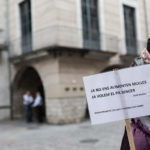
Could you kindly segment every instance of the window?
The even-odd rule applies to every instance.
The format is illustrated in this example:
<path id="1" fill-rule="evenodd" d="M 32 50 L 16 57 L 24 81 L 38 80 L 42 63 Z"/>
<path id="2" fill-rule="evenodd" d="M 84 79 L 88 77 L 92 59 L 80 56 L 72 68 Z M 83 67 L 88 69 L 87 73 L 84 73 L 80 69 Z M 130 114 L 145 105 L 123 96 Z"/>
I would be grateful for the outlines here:
<path id="1" fill-rule="evenodd" d="M 136 54 L 137 52 L 137 47 L 136 28 L 135 12 L 135 9 L 131 7 L 124 5 L 124 14 L 125 30 L 125 37 L 126 43 L 127 53 L 130 54 Z"/>
<path id="2" fill-rule="evenodd" d="M 26 0 L 21 3 L 20 4 L 20 12 L 21 28 L 21 42 L 23 54 L 24 53 L 32 50 L 32 26 L 31 11 L 31 5 L 30 0 Z"/>
<path id="3" fill-rule="evenodd" d="M 82 20 L 83 32 L 83 36 L 84 46 L 85 48 L 98 49 L 100 48 L 100 44 L 99 43 L 100 39 L 98 18 L 98 1 L 96 0 L 82 0 Z"/>

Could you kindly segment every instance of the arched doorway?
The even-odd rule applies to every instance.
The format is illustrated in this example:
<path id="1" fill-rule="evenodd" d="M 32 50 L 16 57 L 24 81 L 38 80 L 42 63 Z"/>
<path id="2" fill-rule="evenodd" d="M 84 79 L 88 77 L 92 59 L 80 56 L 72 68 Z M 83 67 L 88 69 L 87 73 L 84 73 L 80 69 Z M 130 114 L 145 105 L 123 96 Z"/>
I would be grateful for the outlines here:
<path id="1" fill-rule="evenodd" d="M 35 96 L 36 91 L 40 92 L 43 99 L 43 115 L 44 121 L 46 117 L 45 102 L 45 98 L 44 89 L 41 78 L 40 77 L 37 71 L 32 67 L 26 67 L 20 70 L 19 70 L 15 77 L 12 87 L 12 100 L 13 98 L 12 105 L 12 115 L 13 119 L 21 119 L 25 117 L 25 115 L 23 103 L 23 96 L 26 91 L 29 90 L 33 96 L 34 98 Z"/>

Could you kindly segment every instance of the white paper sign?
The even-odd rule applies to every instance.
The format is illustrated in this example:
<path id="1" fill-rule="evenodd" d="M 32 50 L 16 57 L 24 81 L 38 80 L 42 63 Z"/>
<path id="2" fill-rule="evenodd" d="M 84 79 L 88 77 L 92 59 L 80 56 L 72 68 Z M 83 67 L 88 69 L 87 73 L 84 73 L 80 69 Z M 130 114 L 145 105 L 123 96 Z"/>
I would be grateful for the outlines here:
<path id="1" fill-rule="evenodd" d="M 86 77 L 83 78 L 84 82 L 85 88 L 88 104 L 92 124 L 98 124 L 121 120 L 143 116 L 150 115 L 150 65 L 142 65 L 144 66 L 132 67 L 128 68 L 110 72 L 97 74 L 98 75 L 93 75 Z"/>

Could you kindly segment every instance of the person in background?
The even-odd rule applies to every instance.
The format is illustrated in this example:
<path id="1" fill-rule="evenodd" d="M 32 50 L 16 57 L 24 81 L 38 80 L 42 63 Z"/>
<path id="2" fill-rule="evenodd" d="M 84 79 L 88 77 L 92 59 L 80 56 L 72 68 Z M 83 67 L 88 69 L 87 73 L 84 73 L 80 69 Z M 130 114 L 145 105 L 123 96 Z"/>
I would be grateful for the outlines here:
<path id="1" fill-rule="evenodd" d="M 133 135 L 136 148 L 136 150 L 150 150 L 150 116 L 145 116 L 143 117 L 135 118 L 131 119 L 131 123 Z M 150 64 L 150 55 L 147 49 L 144 49 L 142 52 L 141 50 L 140 57 L 135 58 L 133 63 L 132 66 L 137 66 L 146 64 Z M 127 132 L 126 129 L 123 137 L 121 146 L 120 150 L 130 150 L 129 143 L 127 135 Z"/>
<path id="2" fill-rule="evenodd" d="M 25 110 L 26 117 L 26 121 L 29 123 L 30 122 L 32 122 L 32 109 L 33 97 L 31 95 L 30 91 L 27 91 L 23 96 L 23 102 Z"/>
<path id="3" fill-rule="evenodd" d="M 39 123 L 42 123 L 43 121 L 43 117 L 42 113 L 43 115 L 42 110 L 42 97 L 40 93 L 41 92 L 36 92 L 36 97 L 34 101 L 33 106 L 35 110 L 35 112 L 36 118 Z"/>

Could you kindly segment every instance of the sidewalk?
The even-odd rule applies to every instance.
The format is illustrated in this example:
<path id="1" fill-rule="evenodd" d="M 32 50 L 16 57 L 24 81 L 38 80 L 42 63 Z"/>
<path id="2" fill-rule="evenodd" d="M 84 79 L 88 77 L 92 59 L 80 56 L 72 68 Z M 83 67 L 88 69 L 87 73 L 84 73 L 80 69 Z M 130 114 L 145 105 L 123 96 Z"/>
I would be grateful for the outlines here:
<path id="1" fill-rule="evenodd" d="M 120 145 L 123 134 L 124 126 L 124 122 L 120 122 L 108 124 L 93 126 L 91 126 L 89 121 L 86 121 L 78 124 L 60 125 L 49 125 L 45 124 L 41 125 L 35 124 L 26 124 L 25 122 L 19 121 L 2 121 L 4 122 L 0 122 L 0 150 L 119 150 Z"/>

